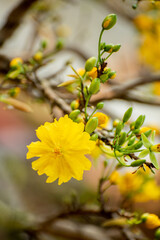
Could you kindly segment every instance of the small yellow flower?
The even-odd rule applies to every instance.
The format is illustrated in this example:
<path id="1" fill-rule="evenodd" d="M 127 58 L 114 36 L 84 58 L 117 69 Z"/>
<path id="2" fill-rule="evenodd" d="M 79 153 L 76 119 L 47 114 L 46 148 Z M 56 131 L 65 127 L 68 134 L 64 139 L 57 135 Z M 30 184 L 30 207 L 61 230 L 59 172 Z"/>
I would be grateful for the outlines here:
<path id="1" fill-rule="evenodd" d="M 21 58 L 17 57 L 18 58 L 13 58 L 10 63 L 10 67 L 17 67 L 18 65 L 23 63 L 23 60 Z"/>
<path id="2" fill-rule="evenodd" d="M 156 145 L 151 146 L 151 151 L 156 152 L 160 152 L 160 144 L 156 144 Z"/>
<path id="3" fill-rule="evenodd" d="M 145 224 L 148 229 L 152 229 L 156 228 L 160 226 L 160 220 L 158 216 L 154 214 L 148 214 L 147 218 L 145 222 Z"/>
<path id="4" fill-rule="evenodd" d="M 99 112 L 98 112 L 94 114 L 93 117 L 97 117 L 98 119 L 98 127 L 103 128 L 105 128 L 107 125 L 109 121 L 109 117 L 103 113 Z"/>
<path id="5" fill-rule="evenodd" d="M 42 61 L 43 57 L 43 53 L 41 51 L 37 51 L 33 57 L 37 62 L 38 62 Z"/>
<path id="6" fill-rule="evenodd" d="M 84 123 L 76 123 L 71 120 L 66 114 L 63 118 L 62 116 L 58 121 L 56 120 L 52 123 L 47 122 L 43 125 L 39 127 L 36 131 L 37 137 L 41 140 L 36 142 L 32 142 L 28 147 L 27 159 L 34 157 L 38 157 L 39 159 L 32 162 L 32 168 L 37 171 L 39 175 L 46 174 L 48 177 L 46 181 L 48 183 L 52 182 L 59 178 L 58 184 L 69 181 L 72 177 L 78 180 L 82 180 L 84 170 L 90 170 L 91 166 L 91 162 L 84 156 L 90 153 L 95 146 L 95 142 L 90 140 L 90 135 L 84 131 Z"/>
<path id="7" fill-rule="evenodd" d="M 119 180 L 120 176 L 120 175 L 117 171 L 113 171 L 111 175 L 110 176 L 109 181 L 110 179 L 110 183 L 115 184 L 117 184 Z"/>
<path id="8" fill-rule="evenodd" d="M 139 30 L 142 31 L 147 31 L 152 29 L 153 23 L 153 19 L 151 17 L 144 14 L 142 14 L 138 15 L 134 20 L 134 23 Z"/>
<path id="9" fill-rule="evenodd" d="M 97 68 L 95 67 L 93 67 L 93 69 L 87 73 L 89 77 L 91 77 L 93 79 L 97 78 L 98 74 L 97 72 Z"/>
<path id="10" fill-rule="evenodd" d="M 141 127 L 139 133 L 140 134 L 144 133 L 152 129 L 149 127 Z"/>

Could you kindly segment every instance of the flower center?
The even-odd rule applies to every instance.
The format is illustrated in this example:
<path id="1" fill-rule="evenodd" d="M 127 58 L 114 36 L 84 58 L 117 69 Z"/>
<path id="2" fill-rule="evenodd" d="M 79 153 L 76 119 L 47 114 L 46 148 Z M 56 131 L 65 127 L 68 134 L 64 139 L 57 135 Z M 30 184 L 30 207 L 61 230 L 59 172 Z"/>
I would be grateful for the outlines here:
<path id="1" fill-rule="evenodd" d="M 57 148 L 54 148 L 54 153 L 57 155 L 61 155 L 62 154 L 61 149 Z"/>

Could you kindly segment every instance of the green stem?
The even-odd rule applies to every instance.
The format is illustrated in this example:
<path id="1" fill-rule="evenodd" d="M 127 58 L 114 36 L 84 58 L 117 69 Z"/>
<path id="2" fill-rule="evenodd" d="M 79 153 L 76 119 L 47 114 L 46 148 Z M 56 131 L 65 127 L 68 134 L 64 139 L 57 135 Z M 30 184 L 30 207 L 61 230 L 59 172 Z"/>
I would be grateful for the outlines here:
<path id="1" fill-rule="evenodd" d="M 112 52 L 104 59 L 106 60 L 114 53 Z"/>
<path id="2" fill-rule="evenodd" d="M 96 65 L 98 69 L 98 63 L 100 62 L 101 63 L 100 49 L 100 47 L 102 35 L 104 31 L 104 29 L 102 29 L 100 33 L 98 45 L 98 57 L 97 64 Z"/>
<path id="3" fill-rule="evenodd" d="M 87 97 L 85 105 L 85 118 L 87 122 L 87 108 L 89 100 L 90 100 L 91 95 L 90 93 Z"/>

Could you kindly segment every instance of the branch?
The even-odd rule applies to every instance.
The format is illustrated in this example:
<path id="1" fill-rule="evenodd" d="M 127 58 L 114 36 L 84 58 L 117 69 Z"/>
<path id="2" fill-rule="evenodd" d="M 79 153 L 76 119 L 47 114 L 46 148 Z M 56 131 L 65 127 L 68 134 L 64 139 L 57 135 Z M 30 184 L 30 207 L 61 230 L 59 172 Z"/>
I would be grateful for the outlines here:
<path id="1" fill-rule="evenodd" d="M 4 44 L 7 39 L 11 37 L 14 32 L 20 24 L 23 17 L 33 3 L 37 1 L 38 0 L 22 0 L 10 13 L 6 21 L 6 22 L 0 31 L 0 47 Z"/>

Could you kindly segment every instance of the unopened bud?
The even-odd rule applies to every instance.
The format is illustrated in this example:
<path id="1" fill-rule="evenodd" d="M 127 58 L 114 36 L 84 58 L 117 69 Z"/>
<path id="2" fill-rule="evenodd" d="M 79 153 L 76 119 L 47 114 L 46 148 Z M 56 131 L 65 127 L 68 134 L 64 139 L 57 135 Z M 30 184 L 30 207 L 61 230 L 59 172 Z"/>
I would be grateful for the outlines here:
<path id="1" fill-rule="evenodd" d="M 120 49 L 121 45 L 119 44 L 115 45 L 114 45 L 112 49 L 114 49 L 111 51 L 116 52 Z"/>
<path id="2" fill-rule="evenodd" d="M 64 39 L 63 38 L 59 38 L 56 44 L 56 48 L 57 50 L 61 50 L 64 46 Z"/>
<path id="3" fill-rule="evenodd" d="M 104 106 L 104 102 L 99 102 L 96 107 L 96 109 L 102 109 Z"/>
<path id="4" fill-rule="evenodd" d="M 132 110 L 133 111 L 132 107 L 128 109 L 125 113 L 123 117 L 123 121 L 124 123 L 128 121 L 132 114 Z"/>
<path id="5" fill-rule="evenodd" d="M 121 145 L 125 142 L 126 138 L 126 134 L 127 136 L 126 132 L 122 132 L 119 139 L 119 145 Z"/>
<path id="6" fill-rule="evenodd" d="M 43 57 L 43 53 L 41 51 L 37 51 L 33 57 L 35 61 L 36 59 L 37 62 L 41 62 L 41 61 Z"/>
<path id="7" fill-rule="evenodd" d="M 69 114 L 69 119 L 70 117 L 73 121 L 76 120 L 76 119 L 80 113 L 80 111 L 81 110 L 77 109 L 73 111 Z"/>
<path id="8" fill-rule="evenodd" d="M 92 135 L 90 139 L 90 140 L 95 141 L 98 139 L 98 133 L 97 135 L 96 133 Z"/>
<path id="9" fill-rule="evenodd" d="M 85 68 L 86 72 L 87 72 L 92 70 L 96 63 L 96 58 L 94 57 L 92 57 L 88 59 L 85 64 Z"/>
<path id="10" fill-rule="evenodd" d="M 134 167 L 140 166 L 146 162 L 146 160 L 144 159 L 139 159 L 141 160 L 136 160 L 131 163 L 131 166 Z"/>
<path id="11" fill-rule="evenodd" d="M 98 78 L 94 78 L 96 79 L 93 79 L 89 87 L 89 94 L 96 94 L 100 89 L 100 79 Z"/>
<path id="12" fill-rule="evenodd" d="M 111 53 L 113 50 L 114 45 L 110 44 L 106 45 L 105 44 L 104 51 L 107 52 Z"/>
<path id="13" fill-rule="evenodd" d="M 109 71 L 108 78 L 113 79 L 116 77 L 116 72 L 115 71 L 111 71 L 110 73 Z"/>
<path id="14" fill-rule="evenodd" d="M 140 115 L 135 122 L 135 129 L 139 129 L 143 124 L 145 119 L 145 115 Z"/>
<path id="15" fill-rule="evenodd" d="M 113 127 L 117 127 L 117 126 L 120 121 L 119 119 L 115 119 L 113 122 Z"/>
<path id="16" fill-rule="evenodd" d="M 85 131 L 89 133 L 90 134 L 97 128 L 98 124 L 98 118 L 96 117 L 94 117 L 90 119 L 87 123 L 85 127 Z"/>
<path id="17" fill-rule="evenodd" d="M 123 126 L 122 127 L 122 122 L 120 121 L 117 126 L 116 128 L 115 135 L 119 135 L 121 131 Z"/>
<path id="18" fill-rule="evenodd" d="M 109 30 L 110 29 L 116 24 L 117 18 L 116 14 L 112 14 L 108 15 L 103 21 L 102 24 L 102 28 L 105 30 Z"/>
<path id="19" fill-rule="evenodd" d="M 79 105 L 79 101 L 77 100 L 75 100 L 71 102 L 71 106 L 70 104 L 72 110 L 78 109 Z"/>

